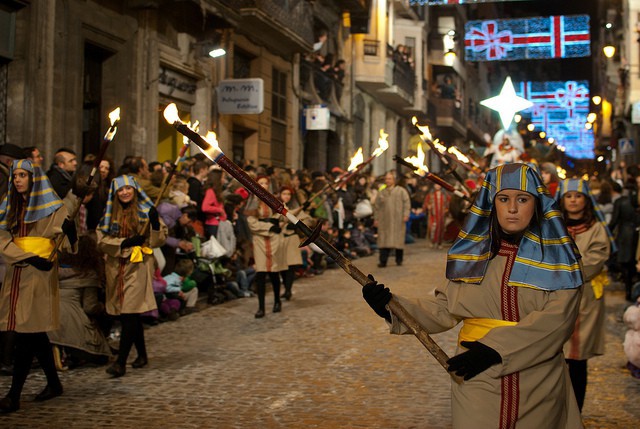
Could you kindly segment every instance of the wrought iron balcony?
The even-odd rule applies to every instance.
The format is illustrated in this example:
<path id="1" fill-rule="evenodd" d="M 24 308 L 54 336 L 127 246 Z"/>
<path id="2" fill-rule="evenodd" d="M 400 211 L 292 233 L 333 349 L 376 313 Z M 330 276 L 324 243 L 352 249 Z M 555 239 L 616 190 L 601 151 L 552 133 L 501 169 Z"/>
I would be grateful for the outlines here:
<path id="1" fill-rule="evenodd" d="M 308 61 L 302 61 L 300 69 L 300 84 L 303 96 L 310 104 L 324 104 L 328 106 L 332 114 L 338 116 L 346 116 L 340 105 L 340 100 L 343 88 L 343 84 L 316 65 Z"/>

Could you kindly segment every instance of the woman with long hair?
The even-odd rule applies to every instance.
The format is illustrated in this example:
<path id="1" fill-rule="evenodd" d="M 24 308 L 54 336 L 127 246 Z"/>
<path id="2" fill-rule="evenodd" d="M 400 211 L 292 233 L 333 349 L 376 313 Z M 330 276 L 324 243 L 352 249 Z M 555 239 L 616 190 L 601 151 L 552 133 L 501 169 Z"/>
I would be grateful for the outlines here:
<path id="1" fill-rule="evenodd" d="M 154 269 L 152 248 L 163 246 L 167 235 L 167 227 L 161 222 L 153 204 L 132 176 L 118 176 L 112 181 L 105 213 L 97 230 L 98 247 L 106 256 L 105 270 L 106 282 L 106 312 L 113 316 L 120 316 L 122 327 L 119 351 L 117 359 L 106 371 L 116 378 L 125 375 L 127 359 L 132 346 L 135 345 L 138 355 L 132 365 L 133 368 L 141 368 L 147 365 L 148 361 L 141 314 L 157 308 L 152 285 Z M 144 225 L 149 222 L 150 227 L 147 231 Z"/>
<path id="2" fill-rule="evenodd" d="M 0 412 L 12 412 L 19 409 L 21 393 L 35 355 L 46 376 L 47 386 L 36 396 L 35 401 L 45 401 L 61 395 L 64 391 L 56 370 L 51 346 L 46 332 L 59 328 L 59 295 L 57 262 L 48 259 L 54 248 L 54 240 L 63 231 L 66 235 L 63 245 L 64 249 L 74 249 L 77 235 L 74 222 L 67 219 L 67 210 L 53 189 L 46 175 L 38 165 L 34 165 L 28 160 L 15 160 L 11 167 L 8 191 L 0 207 L 0 250 L 7 266 L 3 284 L 0 290 L 0 331 L 15 331 L 15 362 L 11 387 L 6 397 L 0 400 Z"/>
<path id="3" fill-rule="evenodd" d="M 282 297 L 289 301 L 292 296 L 292 288 L 295 278 L 295 266 L 302 266 L 302 255 L 299 247 L 300 243 L 300 239 L 295 230 L 295 226 L 288 222 L 283 231 L 283 243 L 281 249 L 281 276 L 285 290 Z M 293 189 L 284 185 L 280 190 L 279 194 L 279 198 L 289 210 L 289 205 L 295 194 Z M 310 218 L 304 211 L 300 211 L 297 216 L 301 221 Z"/>
<path id="4" fill-rule="evenodd" d="M 604 336 L 605 310 L 603 287 L 609 283 L 605 264 L 610 255 L 613 239 L 606 226 L 604 218 L 593 195 L 590 190 L 587 182 L 579 179 L 568 179 L 561 182 L 555 197 L 559 202 L 569 232 L 575 242 L 582 257 L 582 265 L 585 283 L 580 304 L 580 308 L 574 331 L 570 339 L 564 344 L 564 353 L 568 366 L 573 388 L 580 410 L 582 410 L 587 386 L 587 360 L 592 357 L 604 354 L 605 340 Z"/>
<path id="5" fill-rule="evenodd" d="M 256 273 L 256 282 L 259 304 L 259 308 L 255 315 L 257 319 L 265 316 L 266 277 L 270 278 L 274 294 L 273 313 L 281 312 L 280 289 L 280 280 L 279 273 L 282 269 L 278 256 L 282 242 L 281 228 L 280 224 L 282 217 L 259 199 L 253 196 L 247 204 L 245 212 L 252 235 L 253 249 Z M 259 176 L 256 182 L 266 189 L 270 188 L 270 179 L 266 176 Z"/>
<path id="6" fill-rule="evenodd" d="M 411 300 L 398 296 L 393 297 L 429 332 L 434 334 L 451 329 L 462 322 L 456 355 L 448 360 L 448 370 L 465 379 L 461 384 L 451 383 L 453 428 L 525 427 L 582 428 L 580 413 L 572 389 L 562 349 L 573 330 L 579 308 L 583 279 L 578 252 L 567 231 L 556 202 L 551 198 L 537 173 L 525 164 L 514 163 L 500 166 L 489 171 L 458 237 L 448 253 L 446 270 L 447 284 L 436 288 L 435 294 Z M 397 334 L 407 333 L 407 328 L 389 312 L 387 305 L 392 298 L 390 290 L 373 281 L 363 287 L 363 296 L 376 313 L 391 323 L 391 332 Z"/>
<path id="7" fill-rule="evenodd" d="M 208 173 L 206 182 L 204 186 L 205 192 L 201 208 L 205 218 L 205 234 L 207 239 L 211 236 L 216 237 L 218 228 L 219 222 L 226 220 L 226 214 L 224 209 L 223 188 L 222 181 L 223 171 L 220 169 L 214 169 Z"/>

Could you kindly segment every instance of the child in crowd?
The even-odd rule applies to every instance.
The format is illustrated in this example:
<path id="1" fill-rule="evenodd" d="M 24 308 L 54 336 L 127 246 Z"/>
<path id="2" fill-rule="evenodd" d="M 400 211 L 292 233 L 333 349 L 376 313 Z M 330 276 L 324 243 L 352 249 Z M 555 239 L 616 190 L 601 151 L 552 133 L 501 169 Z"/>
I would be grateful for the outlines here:
<path id="1" fill-rule="evenodd" d="M 159 268 L 156 268 L 152 281 L 152 284 L 159 314 L 159 321 L 174 321 L 178 319 L 181 306 L 180 300 L 175 298 L 169 298 L 166 296 L 167 288 L 167 283 L 162 276 Z"/>
<path id="2" fill-rule="evenodd" d="M 194 271 L 194 263 L 189 259 L 181 259 L 176 262 L 174 272 L 164 277 L 167 284 L 166 289 L 167 296 L 171 298 L 177 297 L 185 304 L 185 313 L 195 312 L 197 308 L 195 308 L 198 297 L 198 288 L 188 282 L 184 284 L 185 279 Z"/>

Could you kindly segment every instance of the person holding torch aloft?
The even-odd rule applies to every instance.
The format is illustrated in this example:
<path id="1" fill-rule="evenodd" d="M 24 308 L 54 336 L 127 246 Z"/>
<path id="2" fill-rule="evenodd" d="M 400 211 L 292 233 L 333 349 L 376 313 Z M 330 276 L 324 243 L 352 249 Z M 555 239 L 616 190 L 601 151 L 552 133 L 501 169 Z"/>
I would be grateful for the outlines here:
<path id="1" fill-rule="evenodd" d="M 133 368 L 141 368 L 147 365 L 148 360 L 141 317 L 143 313 L 157 308 L 152 286 L 154 268 L 152 248 L 163 246 L 167 235 L 167 228 L 161 221 L 152 202 L 132 176 L 124 175 L 115 178 L 111 183 L 106 211 L 97 230 L 98 248 L 106 254 L 105 272 L 106 276 L 106 305 L 107 313 L 113 316 L 120 316 L 122 327 L 119 351 L 117 359 L 106 371 L 116 378 L 125 375 L 127 359 L 132 346 L 135 345 L 138 355 L 132 364 Z"/>
<path id="2" fill-rule="evenodd" d="M 63 389 L 56 370 L 51 346 L 46 332 L 59 328 L 59 313 L 60 309 L 57 267 L 57 261 L 50 256 L 54 249 L 54 239 L 63 232 L 66 236 L 61 246 L 68 251 L 74 251 L 77 238 L 75 223 L 67 218 L 68 212 L 41 168 L 27 160 L 14 160 L 11 166 L 8 191 L 0 206 L 0 250 L 7 265 L 3 286 L 0 290 L 0 330 L 16 332 L 15 362 L 11 387 L 6 397 L 0 400 L 0 412 L 12 412 L 19 409 L 21 393 L 35 355 L 47 378 L 47 384 L 43 391 L 36 396 L 35 401 L 44 401 L 62 395 Z"/>
<path id="3" fill-rule="evenodd" d="M 538 174 L 525 164 L 515 163 L 497 167 L 489 171 L 458 237 L 447 254 L 446 284 L 436 288 L 435 293 L 412 300 L 396 295 L 392 296 L 431 334 L 449 330 L 462 322 L 456 355 L 447 361 L 449 371 L 465 379 L 461 384 L 451 383 L 453 428 L 513 428 L 582 428 L 580 414 L 569 376 L 562 349 L 573 331 L 579 308 L 583 281 L 579 252 L 568 233 L 556 202 L 552 199 Z M 363 295 L 368 304 L 391 324 L 391 333 L 404 334 L 407 328 L 387 309 L 392 297 L 390 291 L 370 277 L 371 282 L 363 287 Z"/>

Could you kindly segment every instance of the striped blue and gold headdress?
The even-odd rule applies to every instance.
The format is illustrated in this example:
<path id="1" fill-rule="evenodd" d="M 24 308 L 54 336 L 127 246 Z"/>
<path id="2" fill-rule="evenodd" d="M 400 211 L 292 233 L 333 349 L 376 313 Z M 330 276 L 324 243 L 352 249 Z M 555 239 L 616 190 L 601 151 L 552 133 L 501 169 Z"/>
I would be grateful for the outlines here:
<path id="1" fill-rule="evenodd" d="M 551 197 L 538 174 L 528 166 L 519 162 L 496 167 L 488 172 L 481 189 L 460 232 L 456 241 L 448 252 L 446 273 L 447 279 L 469 283 L 479 283 L 483 280 L 491 254 L 491 215 L 496 194 L 505 189 L 516 189 L 530 193 L 539 200 L 542 213 L 540 225 L 533 225 L 523 234 L 509 280 L 509 286 L 522 286 L 545 290 L 555 290 L 576 288 L 584 284 L 579 263 L 580 253 L 567 231 L 560 211 L 555 200 Z"/>
<path id="2" fill-rule="evenodd" d="M 6 217 L 11 208 L 11 195 L 16 192 L 13 183 L 13 174 L 16 169 L 21 169 L 31 173 L 32 179 L 32 187 L 28 197 L 24 220 L 25 223 L 33 223 L 50 215 L 63 205 L 62 201 L 54 191 L 48 178 L 40 166 L 32 164 L 30 160 L 23 159 L 19 160 L 14 160 L 10 169 L 8 191 L 4 199 L 0 205 L 0 229 L 6 230 L 12 228 L 14 225 L 8 225 Z"/>
<path id="3" fill-rule="evenodd" d="M 149 209 L 153 206 L 153 203 L 133 177 L 128 175 L 122 175 L 113 179 L 111 183 L 105 213 L 98 227 L 103 232 L 113 236 L 118 236 L 120 231 L 120 226 L 116 220 L 112 219 L 113 207 L 113 202 L 117 195 L 117 190 L 124 186 L 131 186 L 137 190 L 138 212 L 140 223 L 144 223 L 148 218 Z"/>
<path id="4" fill-rule="evenodd" d="M 609 229 L 605 220 L 604 214 L 602 212 L 600 207 L 591 191 L 587 181 L 580 179 L 566 179 L 560 182 L 557 193 L 556 193 L 555 197 L 559 204 L 564 194 L 571 191 L 575 191 L 583 194 L 590 198 L 596 217 L 597 221 L 601 223 L 605 229 L 609 238 L 611 246 L 611 252 L 613 253 L 617 251 L 613 235 Z"/>

